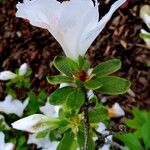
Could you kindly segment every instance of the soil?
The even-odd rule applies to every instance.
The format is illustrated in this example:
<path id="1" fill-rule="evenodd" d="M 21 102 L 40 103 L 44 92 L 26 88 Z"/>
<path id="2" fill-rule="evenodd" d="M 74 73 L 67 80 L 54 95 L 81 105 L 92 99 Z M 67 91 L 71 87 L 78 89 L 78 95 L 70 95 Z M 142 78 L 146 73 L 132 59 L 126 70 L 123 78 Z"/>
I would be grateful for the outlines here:
<path id="1" fill-rule="evenodd" d="M 133 107 L 137 107 L 141 109 L 150 109 L 150 68 L 147 66 L 150 62 L 150 50 L 146 46 L 143 40 L 139 38 L 140 29 L 143 28 L 148 30 L 146 26 L 142 21 L 139 16 L 139 12 L 140 8 L 143 4 L 150 4 L 150 0 L 130 0 L 117 11 L 113 16 L 105 28 L 95 41 L 87 52 L 86 56 L 91 62 L 93 67 L 99 63 L 105 60 L 112 58 L 117 58 L 121 59 L 122 63 L 122 69 L 118 71 L 116 75 L 129 79 L 132 83 L 131 91 L 123 95 L 111 96 L 105 95 L 107 98 L 107 104 L 111 106 L 113 103 L 118 102 L 122 106 L 126 113 L 126 116 L 122 118 L 117 120 L 118 124 L 120 125 L 126 117 L 130 117 L 131 111 Z M 49 94 L 56 89 L 56 86 L 53 86 L 47 83 L 46 78 L 47 75 L 51 75 L 58 74 L 52 63 L 53 60 L 56 55 L 64 55 L 62 49 L 55 39 L 51 35 L 48 31 L 35 27 L 31 26 L 28 22 L 22 19 L 15 17 L 17 0 L 4 0 L 0 4 L 0 71 L 5 70 L 9 70 L 13 71 L 25 62 L 32 68 L 33 72 L 31 76 L 31 81 L 32 85 L 31 89 L 37 94 L 41 89 L 45 89 L 47 95 L 51 95 Z M 104 15 L 109 9 L 111 5 L 114 1 L 108 1 L 101 0 L 100 17 Z M 4 82 L 0 82 L 0 100 L 4 100 L 3 99 L 5 95 L 4 90 L 5 90 L 5 86 Z M 22 90 L 18 92 L 18 99 L 25 99 L 27 91 Z M 100 97 L 103 95 L 99 95 Z"/>

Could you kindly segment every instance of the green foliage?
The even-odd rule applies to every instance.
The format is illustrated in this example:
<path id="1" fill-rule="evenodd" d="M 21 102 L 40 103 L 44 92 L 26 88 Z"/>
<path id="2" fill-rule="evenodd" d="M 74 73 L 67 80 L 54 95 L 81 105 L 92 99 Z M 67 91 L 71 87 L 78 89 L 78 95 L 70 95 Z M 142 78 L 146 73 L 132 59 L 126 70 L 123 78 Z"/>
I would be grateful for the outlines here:
<path id="1" fill-rule="evenodd" d="M 93 123 L 106 122 L 104 121 L 109 120 L 107 108 L 102 105 L 98 104 L 93 108 L 89 109 L 89 119 L 90 123 Z"/>
<path id="2" fill-rule="evenodd" d="M 149 123 L 150 117 L 150 112 L 146 111 L 141 111 L 136 108 L 134 108 L 132 112 L 134 117 L 133 119 L 127 119 L 125 122 L 126 125 L 135 130 L 132 133 L 120 134 L 116 136 L 119 139 L 125 144 L 125 146 L 129 147 L 129 149 L 142 150 L 148 150 L 150 147 L 150 129 L 149 131 L 150 125 L 150 121 Z"/>
<path id="3" fill-rule="evenodd" d="M 97 78 L 97 81 L 101 83 L 103 86 L 101 88 L 97 89 L 97 91 L 102 93 L 104 94 L 115 95 L 122 94 L 128 91 L 130 87 L 130 82 L 127 80 L 119 77 L 109 76 L 105 76 L 107 77 L 103 77 Z"/>
<path id="4" fill-rule="evenodd" d="M 69 87 L 64 87 L 60 89 L 58 89 L 51 94 L 48 99 L 51 104 L 54 105 L 61 105 L 68 100 L 67 99 L 67 98 L 69 95 L 73 90 L 74 89 L 76 88 L 72 87 L 71 87 L 67 86 Z"/>
<path id="5" fill-rule="evenodd" d="M 140 33 L 140 37 L 143 39 L 150 39 L 150 34 L 142 33 Z"/>
<path id="6" fill-rule="evenodd" d="M 83 104 L 84 103 L 85 95 L 82 89 L 78 88 L 74 88 L 71 92 L 71 93 L 68 94 L 66 102 L 66 107 L 69 107 L 71 109 L 80 109 L 80 108 Z"/>
<path id="7" fill-rule="evenodd" d="M 90 67 L 90 63 L 89 62 L 85 57 L 79 56 L 78 62 L 79 68 L 81 71 L 87 71 Z"/>
<path id="8" fill-rule="evenodd" d="M 125 145 L 126 146 L 130 149 L 128 150 L 142 150 L 142 147 L 139 141 L 134 135 L 130 133 L 125 133 L 127 134 L 121 134 L 117 135 L 117 139 L 118 137 Z"/>
<path id="9" fill-rule="evenodd" d="M 95 90 L 103 86 L 102 83 L 97 80 L 97 78 L 94 78 L 90 80 L 85 82 L 84 84 L 85 88 L 91 90 Z"/>
<path id="10" fill-rule="evenodd" d="M 74 141 L 75 143 L 74 136 L 74 135 L 71 131 L 70 129 L 69 131 L 67 131 L 64 135 L 57 148 L 57 150 L 74 150 L 72 149 L 74 146 Z"/>
<path id="11" fill-rule="evenodd" d="M 121 61 L 118 59 L 114 59 L 110 60 L 103 62 L 98 65 L 93 69 L 93 73 L 96 74 L 97 78 L 98 77 L 109 75 L 115 72 L 121 68 Z"/>
<path id="12" fill-rule="evenodd" d="M 61 75 L 56 75 L 58 76 L 51 76 L 47 77 L 47 79 L 48 83 L 56 85 L 55 84 L 67 83 L 71 83 L 72 81 L 69 77 Z"/>

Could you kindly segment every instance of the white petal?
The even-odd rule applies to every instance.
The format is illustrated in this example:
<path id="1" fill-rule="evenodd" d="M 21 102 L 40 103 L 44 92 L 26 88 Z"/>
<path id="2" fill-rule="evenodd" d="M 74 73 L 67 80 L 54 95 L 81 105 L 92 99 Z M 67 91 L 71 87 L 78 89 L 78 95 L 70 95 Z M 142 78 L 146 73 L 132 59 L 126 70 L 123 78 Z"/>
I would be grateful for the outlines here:
<path id="1" fill-rule="evenodd" d="M 44 150 L 56 150 L 56 148 L 58 144 L 58 142 L 51 142 L 48 136 L 47 136 L 44 138 L 37 138 L 39 139 L 36 138 L 37 134 L 30 134 L 27 142 L 29 144 L 36 144 L 37 146 L 37 148 L 42 148 Z"/>
<path id="2" fill-rule="evenodd" d="M 5 136 L 3 132 L 0 132 L 0 150 L 13 150 L 14 148 L 14 144 L 10 143 L 5 143 L 5 139 L 4 141 Z"/>
<path id="3" fill-rule="evenodd" d="M 5 145 L 4 138 L 4 133 L 2 132 L 0 132 L 0 150 L 3 150 Z"/>
<path id="4" fill-rule="evenodd" d="M 16 74 L 12 73 L 14 72 L 8 71 L 2 71 L 4 72 L 0 72 L 0 80 L 5 81 L 12 79 L 16 77 Z"/>
<path id="5" fill-rule="evenodd" d="M 5 146 L 4 150 L 14 150 L 14 144 L 10 143 L 6 143 Z"/>
<path id="6" fill-rule="evenodd" d="M 140 16 L 142 20 L 143 18 L 143 20 L 149 29 L 150 29 L 150 5 L 143 5 L 140 10 Z"/>
<path id="7" fill-rule="evenodd" d="M 61 83 L 59 87 L 60 88 L 66 87 L 69 86 L 74 87 L 76 85 L 72 83 Z"/>
<path id="8" fill-rule="evenodd" d="M 84 32 L 85 26 L 87 22 L 87 17 L 91 17 L 89 16 L 88 16 L 93 8 L 94 10 L 94 5 L 92 1 L 82 0 L 71 0 L 71 1 L 63 3 L 62 5 L 64 5 L 64 9 L 60 18 L 59 24 L 62 40 L 58 42 L 60 43 L 67 56 L 75 60 L 77 60 L 79 55 L 83 53 L 79 50 L 79 42 L 81 34 Z M 98 20 L 98 19 L 99 15 L 97 18 L 97 22 Z M 84 13 L 83 11 L 84 9 Z M 98 11 L 97 12 L 98 14 Z"/>
<path id="9" fill-rule="evenodd" d="M 24 130 L 32 133 L 37 133 L 45 130 L 49 128 L 49 126 L 43 123 L 46 122 L 48 119 L 49 118 L 44 115 L 39 114 L 35 114 L 30 116 L 29 116 L 19 120 L 13 123 L 12 124 L 13 128 L 20 130 Z"/>
<path id="10" fill-rule="evenodd" d="M 25 63 L 21 65 L 19 69 L 19 75 L 23 75 L 22 76 L 26 74 L 27 72 L 27 64 Z"/>
<path id="11" fill-rule="evenodd" d="M 106 127 L 104 123 L 100 122 L 98 125 L 97 132 L 98 130 L 98 132 L 103 134 L 104 130 L 105 132 Z"/>
<path id="12" fill-rule="evenodd" d="M 58 113 L 57 106 L 50 105 L 48 101 L 45 105 L 45 106 L 40 107 L 40 111 L 44 114 L 50 118 L 57 117 L 58 117 Z"/>
<path id="13" fill-rule="evenodd" d="M 80 52 L 82 49 L 83 54 L 85 53 L 95 39 L 103 29 L 108 21 L 109 21 L 114 12 L 127 0 L 117 0 L 111 7 L 108 13 L 96 24 L 93 23 L 93 25 L 89 26 L 84 33 L 81 38 L 80 44 L 81 48 L 80 46 Z"/>
<path id="14" fill-rule="evenodd" d="M 11 95 L 7 95 L 9 96 L 6 96 L 4 101 L 0 101 L 0 112 L 3 112 L 7 114 L 15 114 L 19 116 L 20 118 L 23 114 L 23 112 L 29 101 L 28 97 L 23 103 L 21 101 L 17 100 L 13 100 Z"/>
<path id="15" fill-rule="evenodd" d="M 150 48 L 150 39 L 144 38 L 143 39 L 145 42 L 147 47 Z M 141 29 L 141 33 L 147 34 L 150 35 L 150 33 L 148 32 L 143 29 Z"/>
<path id="16" fill-rule="evenodd" d="M 113 107 L 108 109 L 109 116 L 113 118 L 114 117 L 120 117 L 125 115 L 125 112 L 124 111 L 118 103 L 116 103 L 112 106 Z"/>

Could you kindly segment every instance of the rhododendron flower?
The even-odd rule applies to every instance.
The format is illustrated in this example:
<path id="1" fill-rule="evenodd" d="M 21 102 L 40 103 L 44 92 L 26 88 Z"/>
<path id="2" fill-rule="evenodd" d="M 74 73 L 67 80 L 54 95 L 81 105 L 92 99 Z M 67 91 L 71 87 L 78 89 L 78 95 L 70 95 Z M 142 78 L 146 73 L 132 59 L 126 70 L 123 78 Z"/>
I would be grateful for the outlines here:
<path id="1" fill-rule="evenodd" d="M 32 133 L 37 133 L 51 128 L 52 127 L 48 122 L 52 121 L 54 124 L 55 126 L 55 122 L 60 121 L 58 120 L 57 120 L 56 116 L 58 116 L 57 113 L 58 112 L 56 107 L 51 105 L 50 107 L 47 105 L 48 106 L 40 107 L 40 109 L 44 114 L 45 115 L 41 114 L 35 114 L 24 118 L 17 121 L 13 123 L 12 124 L 13 128 L 20 130 L 24 130 Z M 49 107 L 49 114 L 48 112 L 48 108 L 46 107 Z"/>
<path id="2" fill-rule="evenodd" d="M 42 138 L 36 138 L 37 134 L 30 134 L 27 142 L 29 144 L 36 144 L 37 146 L 37 148 L 42 148 L 42 150 L 56 150 L 57 146 L 58 146 L 58 142 L 54 142 L 50 141 L 49 136 L 48 138 L 48 134 L 46 137 Z"/>
<path id="3" fill-rule="evenodd" d="M 150 29 L 150 5 L 145 5 L 141 7 L 140 12 L 140 16 L 142 20 L 143 18 L 144 23 L 146 24 L 149 29 Z"/>
<path id="4" fill-rule="evenodd" d="M 13 150 L 14 148 L 14 144 L 10 143 L 5 143 L 5 139 L 4 141 L 5 136 L 3 132 L 0 132 L 0 150 Z"/>
<path id="5" fill-rule="evenodd" d="M 115 103 L 112 107 L 108 109 L 108 113 L 111 118 L 113 118 L 120 117 L 125 115 L 125 112 L 124 111 L 118 103 Z"/>
<path id="6" fill-rule="evenodd" d="M 20 117 L 23 115 L 23 112 L 26 107 L 27 106 L 29 102 L 29 98 L 26 99 L 23 103 L 20 101 L 16 99 L 13 99 L 11 95 L 8 95 L 6 96 L 4 101 L 0 101 L 0 112 L 2 112 L 8 114 L 15 114 Z"/>
<path id="7" fill-rule="evenodd" d="M 19 17 L 24 18 L 29 20 L 32 25 L 46 29 L 51 33 L 60 44 L 64 51 L 66 55 L 72 59 L 77 60 L 79 55 L 84 56 L 87 50 L 95 39 L 103 29 L 108 21 L 109 21 L 112 15 L 126 0 L 117 0 L 111 7 L 108 13 L 99 21 L 99 15 L 98 8 L 99 4 L 96 0 L 95 5 L 95 7 L 91 0 L 74 0 L 66 1 L 61 3 L 55 0 L 24 0 L 23 4 L 19 2 L 17 5 L 17 11 L 16 16 Z"/>
<path id="8" fill-rule="evenodd" d="M 1 72 L 0 73 L 0 80 L 5 81 L 13 79 L 17 77 L 17 74 L 14 73 L 10 71 L 3 71 Z M 27 72 L 27 64 L 25 63 L 21 65 L 19 69 L 18 75 L 20 76 L 24 76 Z"/>

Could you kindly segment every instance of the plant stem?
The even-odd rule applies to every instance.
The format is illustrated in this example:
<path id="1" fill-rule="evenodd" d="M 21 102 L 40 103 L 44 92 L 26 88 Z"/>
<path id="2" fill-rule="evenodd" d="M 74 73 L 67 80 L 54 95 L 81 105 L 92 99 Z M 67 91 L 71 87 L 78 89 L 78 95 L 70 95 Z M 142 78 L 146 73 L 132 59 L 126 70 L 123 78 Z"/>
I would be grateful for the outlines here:
<path id="1" fill-rule="evenodd" d="M 83 119 L 84 123 L 84 133 L 85 139 L 84 146 L 84 150 L 88 150 L 89 136 L 89 132 L 90 128 L 89 119 L 88 107 L 85 107 L 84 112 L 84 121 Z M 88 104 L 88 99 L 86 90 L 84 90 L 85 92 L 85 106 L 89 105 Z"/>

